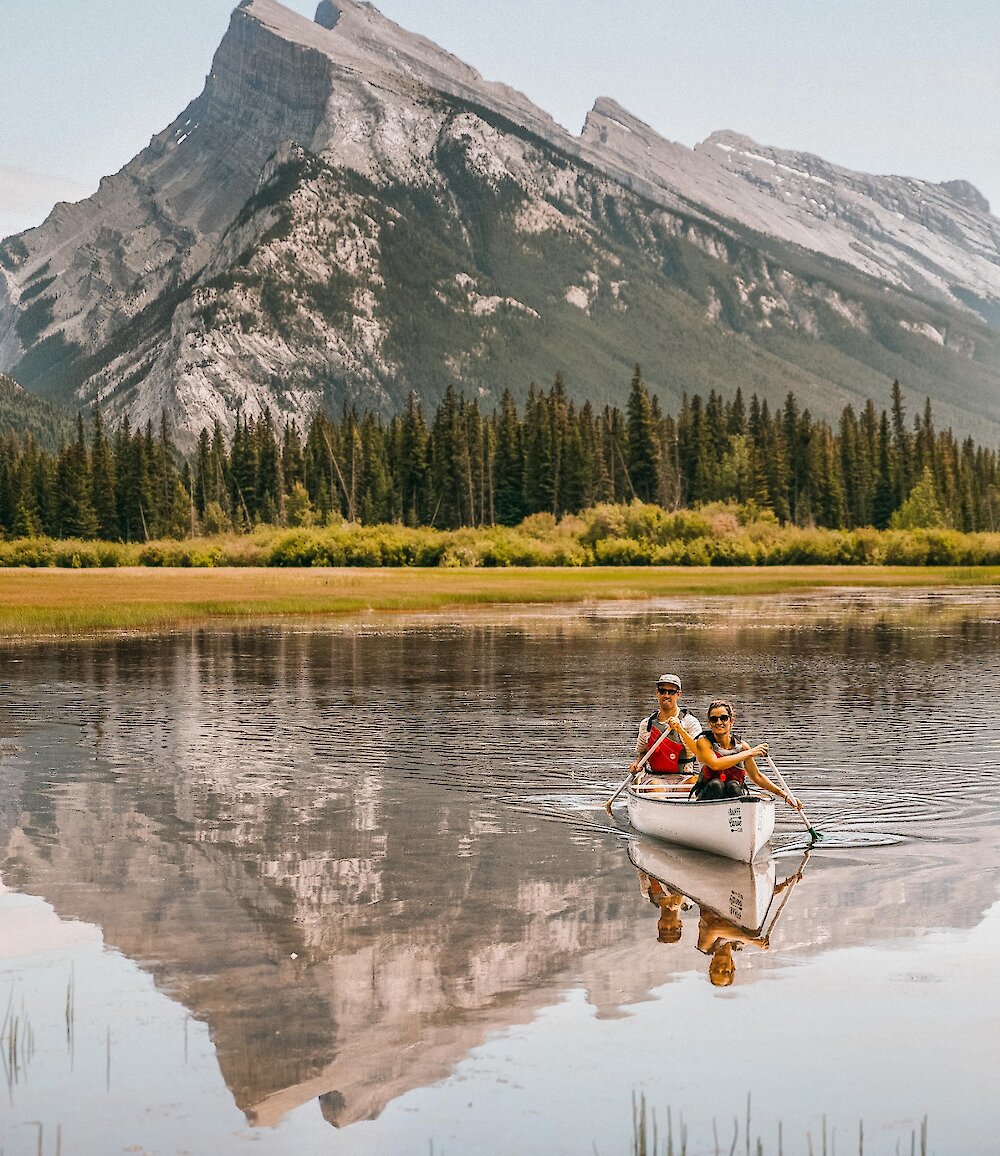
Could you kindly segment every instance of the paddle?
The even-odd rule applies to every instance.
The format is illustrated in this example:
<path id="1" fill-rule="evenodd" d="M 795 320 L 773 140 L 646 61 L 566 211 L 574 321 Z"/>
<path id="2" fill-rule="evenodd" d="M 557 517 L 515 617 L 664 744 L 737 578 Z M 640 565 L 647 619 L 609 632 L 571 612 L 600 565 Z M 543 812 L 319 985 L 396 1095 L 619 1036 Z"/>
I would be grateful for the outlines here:
<path id="1" fill-rule="evenodd" d="M 766 949 L 770 944 L 770 938 L 795 884 L 800 881 L 810 854 L 810 848 L 805 848 L 803 858 L 798 870 L 793 876 L 789 876 L 781 886 L 785 888 L 785 893 L 772 919 L 765 935 L 763 931 L 767 923 L 767 913 L 761 926 L 761 933 L 759 937 Z"/>
<path id="2" fill-rule="evenodd" d="M 770 769 L 779 784 L 787 795 L 794 797 L 792 793 L 776 765 L 769 754 L 765 757 Z M 804 811 L 793 808 L 806 826 L 813 842 L 817 842 L 823 838 L 822 834 L 809 823 Z"/>
<path id="3" fill-rule="evenodd" d="M 637 766 L 634 772 L 630 771 L 628 775 L 605 805 L 606 810 L 610 815 L 612 812 L 612 806 L 617 797 L 641 770 L 658 747 L 667 737 L 670 732 L 669 728 L 662 732 L 656 742 L 647 751 Z"/>

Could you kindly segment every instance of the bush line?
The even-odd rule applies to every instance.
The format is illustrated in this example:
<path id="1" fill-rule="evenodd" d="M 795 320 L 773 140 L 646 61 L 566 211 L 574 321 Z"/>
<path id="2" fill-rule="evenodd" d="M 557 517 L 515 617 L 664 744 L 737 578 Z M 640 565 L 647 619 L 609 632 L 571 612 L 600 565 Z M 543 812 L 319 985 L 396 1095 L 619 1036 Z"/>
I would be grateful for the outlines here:
<path id="1" fill-rule="evenodd" d="M 534 514 L 515 527 L 481 527 L 447 531 L 391 525 L 366 526 L 346 523 L 286 530 L 263 526 L 248 534 L 128 543 L 34 537 L 0 541 L 0 567 L 116 568 L 121 567 L 385 567 L 787 566 L 793 565 L 1000 566 L 1000 533 L 967 533 L 946 529 L 883 530 L 834 530 L 780 525 L 771 513 L 754 506 L 718 503 L 691 511 L 669 512 L 658 506 L 635 502 L 629 505 L 602 505 L 557 521 L 549 514 Z"/>

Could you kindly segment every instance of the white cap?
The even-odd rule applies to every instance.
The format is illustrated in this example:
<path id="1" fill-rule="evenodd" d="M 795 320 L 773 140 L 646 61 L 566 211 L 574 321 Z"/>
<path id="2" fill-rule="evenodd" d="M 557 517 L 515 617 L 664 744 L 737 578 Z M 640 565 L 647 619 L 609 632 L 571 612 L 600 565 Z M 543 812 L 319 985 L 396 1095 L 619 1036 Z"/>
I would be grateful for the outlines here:
<path id="1" fill-rule="evenodd" d="M 661 684 L 670 684 L 674 686 L 679 690 L 683 689 L 680 677 L 678 675 L 668 673 L 666 674 L 661 674 L 656 681 L 658 687 Z"/>

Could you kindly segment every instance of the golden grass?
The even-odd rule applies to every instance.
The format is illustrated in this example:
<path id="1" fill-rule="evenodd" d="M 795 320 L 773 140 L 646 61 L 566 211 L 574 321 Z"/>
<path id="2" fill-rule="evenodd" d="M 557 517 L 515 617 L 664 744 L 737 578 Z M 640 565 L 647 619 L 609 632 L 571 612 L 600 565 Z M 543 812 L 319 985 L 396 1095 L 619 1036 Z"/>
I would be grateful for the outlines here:
<path id="1" fill-rule="evenodd" d="M 632 567 L 468 569 L 363 569 L 125 568 L 80 570 L 16 569 L 0 571 L 0 638 L 134 630 L 153 631 L 217 620 L 239 621 L 287 618 L 291 616 L 345 616 L 362 612 L 415 613 L 463 607 L 702 596 L 756 596 L 841 587 L 945 587 L 999 584 L 999 567 L 897 567 L 803 566 L 799 567 L 689 568 Z"/>

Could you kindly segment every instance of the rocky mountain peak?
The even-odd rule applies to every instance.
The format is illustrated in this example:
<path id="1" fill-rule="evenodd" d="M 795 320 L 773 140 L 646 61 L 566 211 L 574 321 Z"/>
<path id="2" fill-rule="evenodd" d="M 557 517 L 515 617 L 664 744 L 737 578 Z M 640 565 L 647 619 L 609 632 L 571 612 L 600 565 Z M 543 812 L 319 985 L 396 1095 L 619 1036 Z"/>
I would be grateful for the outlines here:
<path id="1" fill-rule="evenodd" d="M 693 149 L 670 141 L 609 97 L 598 98 L 576 137 L 514 89 L 491 81 L 429 40 L 404 30 L 363 0 L 321 0 L 313 22 L 273 0 L 240 0 L 201 94 L 133 160 L 82 203 L 58 206 L 42 226 L 0 245 L 0 365 L 48 396 L 105 404 L 109 414 L 157 421 L 162 407 L 190 434 L 217 417 L 227 426 L 240 408 L 304 420 L 317 404 L 356 400 L 388 410 L 414 388 L 432 393 L 450 383 L 490 391 L 551 368 L 572 371 L 575 356 L 584 379 L 607 383 L 617 367 L 599 356 L 647 361 L 642 348 L 619 348 L 650 328 L 617 329 L 644 293 L 650 317 L 675 307 L 680 326 L 711 327 L 720 380 L 733 364 L 723 333 L 768 332 L 780 326 L 815 341 L 824 308 L 854 330 L 868 333 L 864 309 L 843 299 L 869 276 L 880 301 L 889 289 L 916 303 L 899 324 L 907 333 L 970 356 L 976 342 L 959 331 L 983 317 L 1000 329 L 1000 226 L 973 185 L 857 173 L 805 152 L 770 148 L 734 132 L 717 132 Z M 817 268 L 827 269 L 840 288 L 808 290 Z M 995 397 L 991 368 L 975 385 L 978 399 Z M 704 372 L 702 336 L 688 374 Z M 527 359 L 513 370 L 508 337 Z M 760 379 L 786 381 L 771 360 Z M 944 363 L 927 374 L 935 381 L 951 372 Z M 870 380 L 852 369 L 842 380 Z"/>
<path id="2" fill-rule="evenodd" d="M 946 190 L 959 203 L 980 213 L 985 214 L 990 214 L 990 203 L 971 182 L 963 179 L 942 182 L 940 187 Z"/>
<path id="3" fill-rule="evenodd" d="M 341 9 L 334 4 L 331 0 L 320 0 L 315 15 L 315 22 L 321 26 L 330 30 L 334 29 L 341 16 Z"/>

